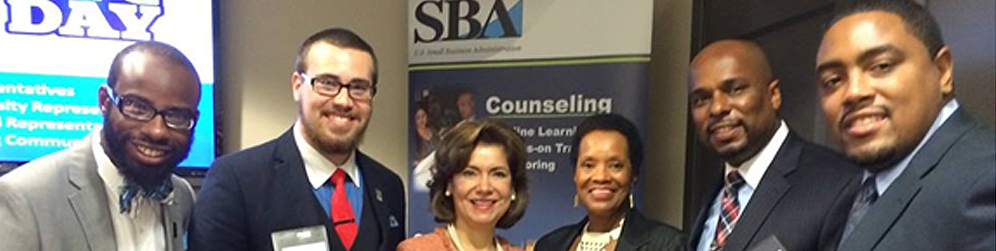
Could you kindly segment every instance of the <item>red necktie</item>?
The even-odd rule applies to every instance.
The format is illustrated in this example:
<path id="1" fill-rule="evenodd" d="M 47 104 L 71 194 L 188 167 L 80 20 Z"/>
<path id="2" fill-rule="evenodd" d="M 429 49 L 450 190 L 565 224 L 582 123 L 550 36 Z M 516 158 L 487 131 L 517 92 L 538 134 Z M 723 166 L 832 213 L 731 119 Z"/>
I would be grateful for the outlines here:
<path id="1" fill-rule="evenodd" d="M 738 189 L 743 186 L 744 181 L 738 172 L 734 171 L 727 174 L 726 184 L 723 190 L 721 201 L 721 214 L 718 221 L 715 238 L 709 250 L 717 250 L 723 247 L 727 238 L 732 231 L 739 218 L 739 203 L 737 199 Z"/>
<path id="2" fill-rule="evenodd" d="M 338 234 L 343 244 L 347 250 L 351 248 L 357 234 L 357 226 L 354 213 L 349 200 L 346 195 L 344 183 L 345 179 L 345 173 L 340 169 L 336 169 L 331 178 L 335 187 L 331 200 L 331 220 L 333 221 L 335 230 Z"/>

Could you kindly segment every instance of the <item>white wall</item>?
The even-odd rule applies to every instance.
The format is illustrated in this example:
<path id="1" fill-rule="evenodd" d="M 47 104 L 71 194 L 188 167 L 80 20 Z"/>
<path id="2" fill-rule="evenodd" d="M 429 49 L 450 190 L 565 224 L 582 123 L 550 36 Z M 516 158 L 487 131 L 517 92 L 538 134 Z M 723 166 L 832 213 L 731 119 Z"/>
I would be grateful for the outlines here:
<path id="1" fill-rule="evenodd" d="M 358 33 L 373 46 L 379 60 L 380 76 L 377 95 L 374 100 L 374 113 L 361 149 L 406 178 L 407 142 L 396 139 L 407 139 L 406 106 L 407 80 L 406 3 L 395 0 L 336 1 L 309 0 L 279 1 L 245 0 L 221 0 L 219 4 L 219 44 L 221 72 L 218 76 L 219 99 L 224 113 L 220 121 L 223 125 L 225 153 L 232 152 L 262 143 L 278 136 L 290 127 L 296 118 L 296 108 L 291 95 L 290 79 L 297 50 L 303 40 L 313 33 L 328 27 L 346 27 Z"/>
<path id="2" fill-rule="evenodd" d="M 237 151 L 275 138 L 291 126 L 296 117 L 296 108 L 291 97 L 290 76 L 297 47 L 309 35 L 325 27 L 339 26 L 353 29 L 373 45 L 380 64 L 380 83 L 374 106 L 374 115 L 361 150 L 390 167 L 407 181 L 407 88 L 407 3 L 395 0 L 337 1 L 301 0 L 291 1 L 219 0 L 219 52 L 218 99 L 224 112 L 221 121 L 225 135 L 224 149 L 226 153 Z M 646 197 L 645 211 L 650 216 L 680 228 L 684 180 L 684 159 L 686 106 L 685 79 L 690 46 L 691 0 L 656 0 L 654 10 L 653 53 L 651 67 L 649 119 L 647 141 L 648 158 L 644 174 Z"/>

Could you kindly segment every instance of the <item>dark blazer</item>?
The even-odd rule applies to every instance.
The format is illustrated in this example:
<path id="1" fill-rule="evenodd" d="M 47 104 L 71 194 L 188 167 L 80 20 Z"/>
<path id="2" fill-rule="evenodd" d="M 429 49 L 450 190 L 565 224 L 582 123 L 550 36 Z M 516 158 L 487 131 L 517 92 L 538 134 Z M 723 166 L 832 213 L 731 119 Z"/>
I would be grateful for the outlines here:
<path id="1" fill-rule="evenodd" d="M 841 155 L 830 150 L 806 141 L 790 132 L 760 181 L 733 231 L 727 239 L 723 251 L 746 251 L 773 236 L 789 251 L 832 250 L 838 242 L 840 232 L 846 222 L 853 198 L 859 188 L 861 169 Z M 689 250 L 695 250 L 701 238 L 714 238 L 713 232 L 702 237 L 703 225 L 707 217 L 708 211 L 722 186 L 721 180 L 717 180 L 716 189 L 703 200 L 698 217 L 690 231 L 688 246 Z"/>
<path id="2" fill-rule="evenodd" d="M 904 171 L 874 203 L 846 240 L 841 245 L 839 250 L 857 251 L 876 250 L 996 250 L 996 134 L 990 129 L 984 128 L 959 109 L 932 135 L 912 159 Z"/>
<path id="3" fill-rule="evenodd" d="M 276 139 L 252 148 L 222 157 L 214 162 L 206 178 L 195 206 L 189 241 L 191 250 L 222 251 L 272 250 L 271 232 L 325 224 L 331 250 L 345 250 L 334 229 L 332 223 L 314 195 L 291 129 Z M 365 244 L 362 240 L 377 239 L 378 233 L 380 241 L 377 250 L 384 251 L 394 250 L 405 235 L 405 199 L 400 178 L 391 171 L 362 153 L 357 152 L 356 158 L 363 177 L 362 185 L 364 190 L 364 211 L 371 207 L 375 221 L 361 220 L 360 231 L 352 251 L 357 251 L 356 245 Z M 376 224 L 380 231 L 361 231 L 374 226 L 369 224 Z"/>
<path id="4" fill-rule="evenodd" d="M 682 237 L 679 231 L 672 227 L 645 217 L 637 209 L 633 209 L 627 214 L 617 246 L 615 251 L 673 251 L 682 250 Z M 541 251 L 568 251 L 576 238 L 582 234 L 583 229 L 588 220 L 587 217 L 575 224 L 566 226 L 557 229 L 541 237 L 536 243 L 534 250 Z"/>

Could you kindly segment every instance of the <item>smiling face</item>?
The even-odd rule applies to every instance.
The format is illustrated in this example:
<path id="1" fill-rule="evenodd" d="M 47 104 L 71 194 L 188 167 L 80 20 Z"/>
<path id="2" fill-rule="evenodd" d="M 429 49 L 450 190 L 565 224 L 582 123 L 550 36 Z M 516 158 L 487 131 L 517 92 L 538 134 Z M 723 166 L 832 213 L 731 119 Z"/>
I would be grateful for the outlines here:
<path id="1" fill-rule="evenodd" d="M 759 48 L 746 45 L 742 42 L 730 42 L 722 41 L 710 45 L 701 52 L 692 63 L 689 89 L 691 110 L 694 128 L 700 141 L 732 164 L 738 165 L 758 153 L 774 133 L 778 124 L 777 112 L 781 102 L 777 80 L 771 80 L 770 72 Z"/>
<path id="2" fill-rule="evenodd" d="M 511 202 L 511 197 L 514 191 L 512 184 L 512 176 L 506 152 L 501 146 L 492 144 L 484 144 L 476 146 L 471 154 L 466 168 L 456 173 L 453 177 L 447 189 L 452 194 L 457 226 L 486 226 L 493 229 L 499 220 L 509 209 Z"/>
<path id="3" fill-rule="evenodd" d="M 103 144 L 105 152 L 124 175 L 140 185 L 145 186 L 157 185 L 166 178 L 177 164 L 187 157 L 192 141 L 193 131 L 170 128 L 164 124 L 163 117 L 158 115 L 147 121 L 141 121 L 125 117 L 111 99 L 111 93 L 104 89 L 99 89 L 98 94 L 104 120 L 104 126 L 102 130 Z M 157 110 L 178 109 L 196 111 L 200 95 L 199 79 L 187 67 L 171 62 L 149 52 L 138 50 L 123 56 L 118 76 L 112 92 L 117 96 L 146 102 Z"/>
<path id="4" fill-rule="evenodd" d="M 635 180 L 633 176 L 633 169 L 628 154 L 628 146 L 625 138 L 620 132 L 603 130 L 595 130 L 584 135 L 579 144 L 577 164 L 574 179 L 579 200 L 585 207 L 590 215 L 604 216 L 611 215 L 625 209 L 623 205 L 630 193 Z"/>
<path id="5" fill-rule="evenodd" d="M 309 144 L 325 155 L 339 155 L 348 154 L 356 149 L 369 122 L 372 112 L 372 99 L 364 100 L 358 100 L 350 97 L 347 88 L 341 88 L 336 96 L 325 96 L 313 91 L 311 83 L 306 83 L 304 78 L 299 73 L 294 72 L 291 79 L 295 100 L 299 105 L 298 113 L 300 121 L 304 128 L 302 132 Z M 307 67 L 306 74 L 314 78 L 320 78 L 329 77 L 337 79 L 342 83 L 353 83 L 359 81 L 372 82 L 374 68 L 373 59 L 369 53 L 355 49 L 343 48 L 324 42 L 317 42 L 310 47 L 304 61 Z"/>
<path id="6" fill-rule="evenodd" d="M 860 164 L 874 171 L 890 166 L 912 151 L 925 134 L 953 89 L 951 78 L 951 58 L 947 48 L 942 48 L 936 55 L 931 55 L 923 43 L 907 31 L 901 17 L 888 12 L 872 11 L 857 13 L 839 20 L 825 34 L 817 56 L 817 71 L 823 111 L 832 135 L 841 145 L 846 154 Z"/>

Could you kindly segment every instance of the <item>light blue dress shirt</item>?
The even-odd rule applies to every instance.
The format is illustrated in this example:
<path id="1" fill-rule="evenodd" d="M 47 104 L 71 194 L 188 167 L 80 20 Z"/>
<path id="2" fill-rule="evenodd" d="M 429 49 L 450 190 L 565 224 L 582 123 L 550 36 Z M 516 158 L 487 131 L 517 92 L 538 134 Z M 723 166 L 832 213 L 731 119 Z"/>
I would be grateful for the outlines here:
<path id="1" fill-rule="evenodd" d="M 343 186 L 346 186 L 346 195 L 349 200 L 354 213 L 357 226 L 359 226 L 361 217 L 360 218 L 363 206 L 363 190 L 352 183 L 354 182 L 347 176 Z M 320 204 L 329 217 L 331 217 L 331 196 L 334 194 L 335 188 L 330 178 L 327 182 L 313 191 Z M 357 169 L 358 178 L 362 180 L 362 170 Z"/>
<path id="2" fill-rule="evenodd" d="M 864 180 L 874 175 L 876 183 L 876 191 L 880 197 L 907 167 L 915 155 L 940 127 L 960 106 L 956 100 L 952 99 L 944 105 L 925 135 L 920 141 L 916 148 L 912 151 L 903 159 L 893 167 L 883 170 L 876 174 L 874 174 L 866 170 L 864 172 Z"/>

